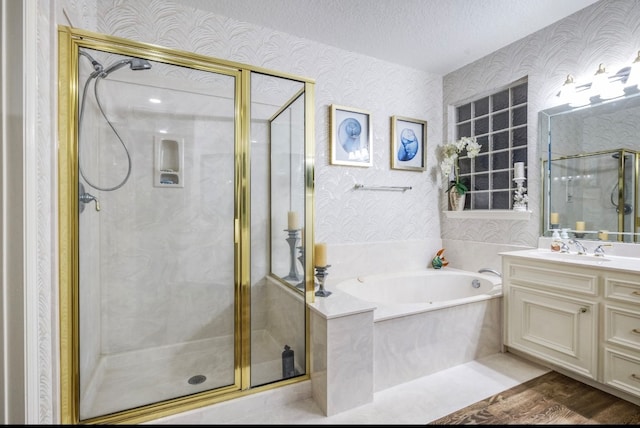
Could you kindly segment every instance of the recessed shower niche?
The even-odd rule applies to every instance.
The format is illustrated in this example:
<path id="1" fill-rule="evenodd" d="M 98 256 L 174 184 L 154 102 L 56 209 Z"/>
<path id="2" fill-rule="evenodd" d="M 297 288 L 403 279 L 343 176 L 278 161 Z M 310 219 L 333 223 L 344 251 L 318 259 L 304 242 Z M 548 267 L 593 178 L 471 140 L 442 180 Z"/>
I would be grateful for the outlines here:
<path id="1" fill-rule="evenodd" d="M 184 139 L 177 137 L 171 137 L 160 135 L 156 135 L 154 139 L 154 186 L 159 187 L 184 187 L 183 175 L 184 163 Z"/>
<path id="2" fill-rule="evenodd" d="M 309 379 L 309 316 L 307 302 L 313 301 L 313 81 L 200 55 L 64 27 L 59 27 L 59 127 L 60 344 L 61 422 L 65 424 L 137 423 Z M 296 262 L 300 280 L 293 283 L 281 277 L 291 260 L 285 228 L 289 211 L 300 213 L 298 240 L 295 244 Z"/>

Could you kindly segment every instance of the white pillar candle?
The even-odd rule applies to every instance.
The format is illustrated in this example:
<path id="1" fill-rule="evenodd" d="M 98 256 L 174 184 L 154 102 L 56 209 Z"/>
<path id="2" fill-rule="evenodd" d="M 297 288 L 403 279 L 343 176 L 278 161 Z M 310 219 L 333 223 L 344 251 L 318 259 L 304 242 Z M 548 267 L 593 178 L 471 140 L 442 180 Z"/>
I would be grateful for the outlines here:
<path id="1" fill-rule="evenodd" d="M 577 221 L 576 224 L 575 230 L 578 231 L 584 231 L 585 229 L 585 222 L 583 221 Z"/>
<path id="2" fill-rule="evenodd" d="M 559 213 L 555 212 L 551 212 L 553 213 L 550 213 L 550 223 L 553 224 L 559 224 Z"/>
<path id="3" fill-rule="evenodd" d="M 289 211 L 288 214 L 288 229 L 290 230 L 294 230 L 299 228 L 298 225 L 298 221 L 297 212 L 293 211 Z"/>
<path id="4" fill-rule="evenodd" d="M 524 167 L 524 162 L 518 162 L 514 163 L 514 178 L 516 179 L 520 179 L 525 178 Z"/>
<path id="5" fill-rule="evenodd" d="M 314 249 L 314 266 L 318 266 L 322 267 L 327 266 L 327 252 L 326 243 L 316 243 Z"/>

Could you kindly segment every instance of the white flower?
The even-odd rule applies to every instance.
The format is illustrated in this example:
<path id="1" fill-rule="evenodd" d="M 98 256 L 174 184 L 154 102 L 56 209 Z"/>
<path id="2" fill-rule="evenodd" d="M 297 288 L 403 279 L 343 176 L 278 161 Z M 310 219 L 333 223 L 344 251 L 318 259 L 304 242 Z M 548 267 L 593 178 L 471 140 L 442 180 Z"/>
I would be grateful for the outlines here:
<path id="1" fill-rule="evenodd" d="M 481 149 L 481 145 L 473 138 L 474 139 L 468 139 L 467 146 L 466 144 L 467 156 L 470 158 L 475 158 L 479 153 Z"/>
<path id="2" fill-rule="evenodd" d="M 451 168 L 455 165 L 460 153 L 466 149 L 468 158 L 475 158 L 480 153 L 481 145 L 477 141 L 475 137 L 463 137 L 455 142 L 448 142 L 443 145 L 443 162 L 440 164 L 443 171 L 443 175 L 447 176 L 450 174 Z"/>
<path id="3" fill-rule="evenodd" d="M 463 137 L 456 141 L 445 143 L 442 148 L 443 156 L 443 160 L 440 165 L 443 175 L 447 177 L 451 181 L 456 183 L 448 188 L 454 187 L 457 189 L 458 193 L 463 194 L 467 191 L 467 187 L 462 183 L 460 182 L 458 161 L 460 153 L 466 149 L 467 158 L 475 158 L 479 153 L 481 149 L 481 145 L 477 143 L 476 137 Z"/>
<path id="4" fill-rule="evenodd" d="M 442 162 L 441 165 L 442 172 L 444 176 L 448 177 L 451 173 L 454 166 L 455 157 L 445 157 Z"/>

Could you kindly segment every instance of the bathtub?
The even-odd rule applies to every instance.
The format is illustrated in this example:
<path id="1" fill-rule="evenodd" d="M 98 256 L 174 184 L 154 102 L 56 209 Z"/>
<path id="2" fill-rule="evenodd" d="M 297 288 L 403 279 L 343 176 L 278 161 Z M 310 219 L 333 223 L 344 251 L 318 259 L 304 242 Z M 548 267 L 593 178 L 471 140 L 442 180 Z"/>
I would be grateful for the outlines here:
<path id="1" fill-rule="evenodd" d="M 336 285 L 336 289 L 361 299 L 377 305 L 373 320 L 380 321 L 392 318 L 495 298 L 502 295 L 501 277 L 490 274 L 483 274 L 450 268 L 440 270 L 430 269 L 414 271 L 363 276 L 343 281 Z"/>
<path id="2" fill-rule="evenodd" d="M 337 283 L 334 288 L 337 292 L 336 299 L 344 293 L 375 304 L 373 333 L 374 343 L 374 392 L 502 351 L 502 291 L 501 278 L 495 275 L 454 269 L 448 267 L 440 270 L 428 269 L 418 271 L 360 276 Z"/>

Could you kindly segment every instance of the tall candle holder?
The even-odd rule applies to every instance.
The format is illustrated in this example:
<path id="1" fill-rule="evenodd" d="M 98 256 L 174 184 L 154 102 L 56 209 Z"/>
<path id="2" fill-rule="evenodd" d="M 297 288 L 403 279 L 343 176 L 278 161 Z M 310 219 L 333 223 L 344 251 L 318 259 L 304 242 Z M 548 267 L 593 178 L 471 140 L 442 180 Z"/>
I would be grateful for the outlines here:
<path id="1" fill-rule="evenodd" d="M 513 180 L 517 186 L 514 192 L 514 198 L 513 211 L 527 211 L 528 196 L 526 193 L 527 189 L 523 185 L 526 179 L 526 178 L 522 177 L 520 178 L 514 178 Z"/>
<path id="2" fill-rule="evenodd" d="M 328 275 L 327 269 L 332 265 L 328 265 L 324 266 L 315 266 L 316 271 L 315 276 L 318 280 L 319 284 L 319 289 L 315 292 L 315 296 L 324 297 L 328 297 L 332 292 L 325 290 L 325 284 L 326 278 Z"/>
<path id="3" fill-rule="evenodd" d="M 299 253 L 298 259 L 303 267 L 305 266 L 304 259 L 305 261 L 304 252 L 304 246 L 298 246 Z M 305 282 L 303 278 L 295 287 L 304 290 L 305 286 Z"/>
<path id="4" fill-rule="evenodd" d="M 288 236 L 286 239 L 289 245 L 290 249 L 290 270 L 288 275 L 283 278 L 286 280 L 297 281 L 301 281 L 297 268 L 295 252 L 296 244 L 299 238 L 300 229 L 284 229 L 288 232 Z"/>

